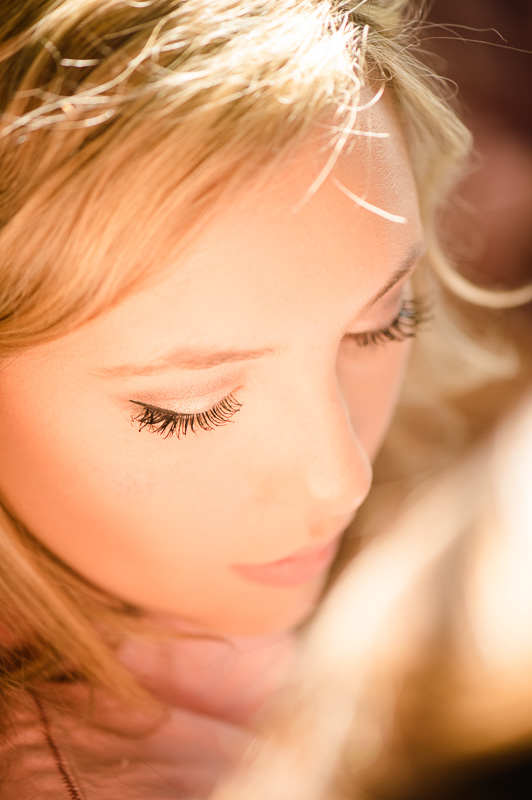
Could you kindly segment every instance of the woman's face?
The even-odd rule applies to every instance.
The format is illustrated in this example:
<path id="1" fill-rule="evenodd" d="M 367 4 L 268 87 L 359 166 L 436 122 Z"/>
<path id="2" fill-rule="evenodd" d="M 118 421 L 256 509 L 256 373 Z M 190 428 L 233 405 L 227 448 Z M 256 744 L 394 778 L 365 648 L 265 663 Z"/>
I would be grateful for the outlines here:
<path id="1" fill-rule="evenodd" d="M 371 483 L 371 463 L 390 420 L 403 374 L 409 344 L 367 335 L 391 327 L 409 296 L 408 277 L 420 249 L 421 231 L 414 185 L 398 124 L 385 98 L 367 116 L 371 129 L 391 134 L 388 138 L 359 138 L 353 152 L 342 156 L 325 182 L 300 210 L 294 209 L 329 156 L 310 142 L 258 192 L 247 188 L 203 229 L 168 278 L 133 296 L 78 330 L 26 352 L 6 364 L 0 375 L 0 490 L 10 508 L 46 546 L 93 583 L 150 611 L 165 612 L 212 633 L 252 635 L 285 630 L 304 619 L 315 603 L 343 531 L 366 496 Z M 408 221 L 404 224 L 384 218 L 354 202 L 339 185 L 369 202 Z M 174 413 L 207 414 L 191 428 L 171 420 Z M 397 327 L 409 333 L 409 322 L 404 314 Z"/>

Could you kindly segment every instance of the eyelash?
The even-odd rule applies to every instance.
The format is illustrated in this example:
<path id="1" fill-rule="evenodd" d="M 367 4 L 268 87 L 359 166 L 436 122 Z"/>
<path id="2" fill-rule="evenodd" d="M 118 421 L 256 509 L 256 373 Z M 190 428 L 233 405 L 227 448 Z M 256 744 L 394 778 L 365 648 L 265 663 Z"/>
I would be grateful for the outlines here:
<path id="1" fill-rule="evenodd" d="M 129 401 L 141 408 L 132 418 L 132 423 L 139 423 L 139 431 L 145 428 L 166 438 L 177 435 L 178 439 L 189 431 L 196 433 L 196 426 L 207 431 L 232 421 L 231 417 L 240 410 L 242 404 L 241 405 L 231 394 L 210 409 L 199 413 L 189 413 L 175 412 L 133 400 Z M 416 336 L 417 328 L 430 318 L 429 308 L 423 301 L 409 299 L 404 301 L 396 318 L 388 327 L 373 331 L 346 335 L 359 347 L 373 347 L 387 344 L 392 341 L 401 342 Z"/>
<path id="2" fill-rule="evenodd" d="M 189 429 L 196 434 L 196 425 L 205 430 L 211 430 L 218 426 L 226 424 L 231 421 L 231 417 L 240 409 L 241 405 L 231 394 L 209 410 L 199 413 L 189 413 L 175 412 L 133 400 L 131 402 L 141 407 L 140 411 L 132 417 L 132 422 L 139 422 L 139 432 L 144 428 L 157 433 L 166 438 L 176 434 L 179 440 L 181 433 L 184 437 Z"/>
<path id="3" fill-rule="evenodd" d="M 349 339 L 353 340 L 358 347 L 367 347 L 383 345 L 393 341 L 400 342 L 416 336 L 418 327 L 422 324 L 429 321 L 431 317 L 430 308 L 427 302 L 417 299 L 411 298 L 403 301 L 400 311 L 394 321 L 387 327 L 374 331 L 352 334 L 348 334 Z"/>

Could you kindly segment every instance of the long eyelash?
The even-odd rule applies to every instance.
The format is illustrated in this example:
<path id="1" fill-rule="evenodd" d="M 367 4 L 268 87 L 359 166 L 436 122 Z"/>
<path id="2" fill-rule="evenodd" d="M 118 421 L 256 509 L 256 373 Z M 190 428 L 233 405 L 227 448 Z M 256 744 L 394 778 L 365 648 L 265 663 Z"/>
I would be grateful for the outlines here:
<path id="1" fill-rule="evenodd" d="M 218 426 L 226 424 L 235 413 L 240 409 L 241 405 L 231 394 L 212 408 L 204 412 L 198 413 L 180 413 L 132 400 L 130 402 L 140 406 L 140 410 L 132 418 L 132 423 L 138 422 L 140 431 L 145 428 L 150 431 L 158 433 L 166 438 L 176 434 L 178 439 L 189 431 L 196 433 L 196 427 L 206 430 L 211 430 Z"/>
<path id="2" fill-rule="evenodd" d="M 384 345 L 392 341 L 401 342 L 416 336 L 418 327 L 422 324 L 428 322 L 432 316 L 429 304 L 425 301 L 413 298 L 405 300 L 395 320 L 387 327 L 379 330 L 348 335 L 358 346 L 362 347 Z"/>

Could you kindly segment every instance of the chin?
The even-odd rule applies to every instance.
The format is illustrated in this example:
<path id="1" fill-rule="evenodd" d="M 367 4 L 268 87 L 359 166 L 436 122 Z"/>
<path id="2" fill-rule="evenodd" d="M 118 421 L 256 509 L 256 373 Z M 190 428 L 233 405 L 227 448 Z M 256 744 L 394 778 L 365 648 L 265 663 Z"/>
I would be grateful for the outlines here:
<path id="1" fill-rule="evenodd" d="M 242 604 L 237 613 L 232 615 L 226 614 L 224 619 L 212 620 L 209 626 L 213 633 L 225 636 L 261 636 L 281 634 L 292 631 L 307 620 L 315 611 L 326 579 L 322 577 L 306 586 L 304 591 L 299 588 L 300 595 L 294 597 L 290 590 L 277 589 L 275 599 L 272 603 L 272 589 L 267 590 L 270 598 L 265 598 L 266 602 Z M 246 613 L 242 613 L 245 608 Z"/>

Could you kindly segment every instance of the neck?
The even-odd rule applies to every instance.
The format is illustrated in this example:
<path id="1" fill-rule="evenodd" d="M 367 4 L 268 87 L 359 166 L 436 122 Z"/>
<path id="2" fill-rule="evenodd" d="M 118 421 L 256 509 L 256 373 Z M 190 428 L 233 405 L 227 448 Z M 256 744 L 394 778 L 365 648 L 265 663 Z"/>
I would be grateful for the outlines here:
<path id="1" fill-rule="evenodd" d="M 218 638 L 207 635 L 187 624 L 182 624 L 171 618 L 164 618 L 163 623 L 172 636 L 166 641 L 150 641 L 146 639 L 130 639 L 123 644 L 119 652 L 120 661 L 137 677 L 139 681 L 165 703 L 241 724 L 252 724 L 257 715 L 284 682 L 294 654 L 294 632 L 266 636 Z"/>

